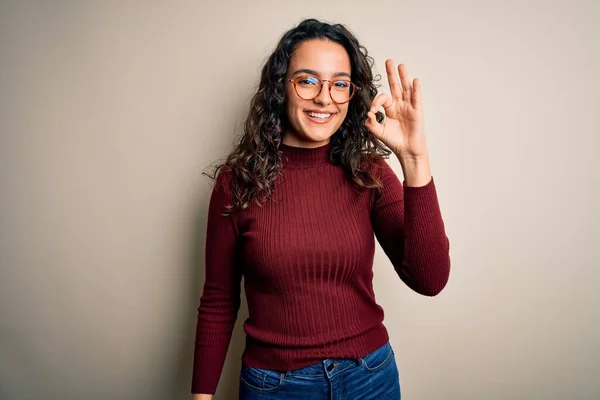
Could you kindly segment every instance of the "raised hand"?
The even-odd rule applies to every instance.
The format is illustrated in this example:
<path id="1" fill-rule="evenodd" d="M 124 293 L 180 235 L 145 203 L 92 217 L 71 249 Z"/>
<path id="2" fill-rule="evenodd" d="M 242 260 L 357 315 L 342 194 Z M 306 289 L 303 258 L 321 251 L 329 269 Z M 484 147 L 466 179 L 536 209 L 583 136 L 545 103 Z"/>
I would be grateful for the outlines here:
<path id="1" fill-rule="evenodd" d="M 409 186 L 425 186 L 431 179 L 429 161 L 423 123 L 423 114 L 419 78 L 415 78 L 411 84 L 405 64 L 398 64 L 397 73 L 393 61 L 389 59 L 385 62 L 391 96 L 386 94 L 380 94 L 373 100 L 365 125 L 373 135 L 381 141 L 395 153 L 401 163 L 405 180 Z M 380 107 L 384 108 L 386 119 L 381 123 L 377 122 L 375 114 Z"/>
<path id="2" fill-rule="evenodd" d="M 385 144 L 400 158 L 419 158 L 427 155 L 426 142 L 424 132 L 420 84 L 417 77 L 411 84 L 405 64 L 399 64 L 397 71 L 392 60 L 388 59 L 385 63 L 390 89 L 391 96 L 383 93 L 378 95 L 373 101 L 365 124 L 371 133 Z M 376 121 L 375 114 L 380 107 L 384 108 L 386 118 L 381 124 Z"/>

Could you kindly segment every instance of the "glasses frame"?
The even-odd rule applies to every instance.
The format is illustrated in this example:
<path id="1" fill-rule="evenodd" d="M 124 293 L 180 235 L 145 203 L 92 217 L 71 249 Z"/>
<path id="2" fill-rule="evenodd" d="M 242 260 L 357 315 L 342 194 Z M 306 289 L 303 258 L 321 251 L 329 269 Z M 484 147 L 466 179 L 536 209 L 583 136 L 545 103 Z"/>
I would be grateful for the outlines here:
<path id="1" fill-rule="evenodd" d="M 329 95 L 333 102 L 337 104 L 344 104 L 350 101 L 354 96 L 362 88 L 357 85 L 349 80 L 343 80 L 349 82 L 353 89 L 352 93 L 347 101 L 341 102 L 336 101 L 331 94 L 331 90 L 332 86 L 331 83 L 336 81 L 328 80 L 322 80 L 311 75 L 302 75 L 295 78 L 288 79 L 288 81 L 292 83 L 295 91 L 298 96 L 299 97 L 304 100 L 313 100 L 319 96 L 323 89 L 324 83 L 327 82 L 329 83 L 328 88 Z M 298 80 L 306 78 L 306 77 L 310 77 L 319 80 L 320 86 L 318 93 L 314 97 L 310 98 L 305 98 L 299 95 L 296 85 Z"/>

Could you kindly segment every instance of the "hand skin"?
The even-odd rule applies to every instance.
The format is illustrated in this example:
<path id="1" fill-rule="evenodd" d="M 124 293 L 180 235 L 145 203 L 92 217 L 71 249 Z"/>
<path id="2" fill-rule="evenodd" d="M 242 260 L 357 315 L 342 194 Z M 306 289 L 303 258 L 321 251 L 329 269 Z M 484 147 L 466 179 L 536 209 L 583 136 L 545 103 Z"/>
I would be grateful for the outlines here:
<path id="1" fill-rule="evenodd" d="M 407 185 L 417 187 L 427 185 L 431 179 L 429 158 L 424 130 L 424 122 L 420 83 L 417 77 L 411 83 L 405 64 L 399 64 L 396 72 L 393 60 L 388 59 L 385 64 L 389 82 L 391 96 L 381 92 L 372 102 L 365 125 L 373 135 L 387 146 L 398 158 L 402 167 L 404 177 Z M 377 122 L 376 113 L 380 106 L 384 108 L 386 119 L 383 123 Z"/>
<path id="2" fill-rule="evenodd" d="M 193 394 L 192 400 L 211 400 L 213 399 L 213 395 L 211 394 Z"/>

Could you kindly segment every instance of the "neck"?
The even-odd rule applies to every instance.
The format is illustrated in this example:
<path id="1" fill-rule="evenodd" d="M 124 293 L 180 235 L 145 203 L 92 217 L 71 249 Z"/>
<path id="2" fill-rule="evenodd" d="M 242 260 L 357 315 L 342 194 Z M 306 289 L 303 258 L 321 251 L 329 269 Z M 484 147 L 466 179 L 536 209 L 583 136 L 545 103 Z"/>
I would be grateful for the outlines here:
<path id="1" fill-rule="evenodd" d="M 330 162 L 329 159 L 329 153 L 332 145 L 330 141 L 317 147 L 299 147 L 286 144 L 285 141 L 279 146 L 283 154 L 283 163 L 285 167 L 297 168 L 310 167 L 321 165 L 325 165 Z"/>
<path id="2" fill-rule="evenodd" d="M 330 137 L 324 140 L 318 141 L 308 141 L 300 139 L 297 135 L 288 133 L 283 138 L 282 143 L 283 143 L 291 147 L 311 148 L 315 148 L 323 146 L 330 142 Z"/>

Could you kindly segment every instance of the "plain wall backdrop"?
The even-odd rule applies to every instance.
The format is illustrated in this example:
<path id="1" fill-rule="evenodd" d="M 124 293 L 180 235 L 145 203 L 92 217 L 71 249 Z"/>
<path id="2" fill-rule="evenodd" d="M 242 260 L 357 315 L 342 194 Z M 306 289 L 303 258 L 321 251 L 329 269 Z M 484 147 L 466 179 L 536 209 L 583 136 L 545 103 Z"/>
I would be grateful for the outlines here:
<path id="1" fill-rule="evenodd" d="M 200 172 L 228 154 L 243 122 L 264 61 L 283 33 L 307 16 L 347 24 L 376 60 L 375 73 L 383 73 L 381 90 L 388 91 L 383 60 L 407 63 L 409 74 L 422 82 L 426 130 L 434 174 L 451 247 L 452 271 L 447 288 L 436 298 L 421 297 L 403 285 L 379 247 L 375 259 L 375 288 L 396 353 L 405 399 L 599 399 L 600 364 L 599 173 L 600 51 L 600 3 L 596 1 L 330 1 L 181 1 L 177 2 L 113 1 L 1 1 L 0 4 L 0 400 L 189 399 L 196 310 L 203 285 L 205 225 L 211 182 Z M 244 334 L 241 328 L 248 310 L 242 306 L 216 399 L 235 399 Z M 398 159 L 389 160 L 400 176 Z"/>

